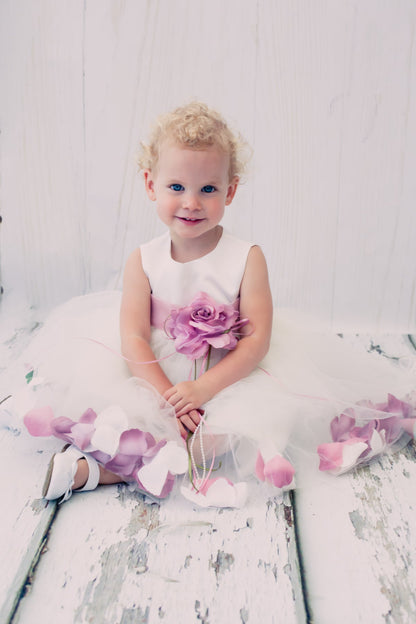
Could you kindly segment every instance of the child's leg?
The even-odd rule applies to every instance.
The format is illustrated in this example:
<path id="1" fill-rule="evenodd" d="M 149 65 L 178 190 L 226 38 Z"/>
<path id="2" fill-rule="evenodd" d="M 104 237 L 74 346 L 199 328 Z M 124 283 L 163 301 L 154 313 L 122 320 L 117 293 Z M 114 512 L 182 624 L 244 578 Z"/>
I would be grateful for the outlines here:
<path id="1" fill-rule="evenodd" d="M 77 471 L 75 475 L 74 480 L 73 490 L 75 490 L 83 487 L 87 481 L 89 474 L 89 469 L 87 461 L 84 459 L 79 459 L 78 464 Z M 105 469 L 103 466 L 99 465 L 99 484 L 111 484 L 120 483 L 124 481 L 120 476 Z"/>

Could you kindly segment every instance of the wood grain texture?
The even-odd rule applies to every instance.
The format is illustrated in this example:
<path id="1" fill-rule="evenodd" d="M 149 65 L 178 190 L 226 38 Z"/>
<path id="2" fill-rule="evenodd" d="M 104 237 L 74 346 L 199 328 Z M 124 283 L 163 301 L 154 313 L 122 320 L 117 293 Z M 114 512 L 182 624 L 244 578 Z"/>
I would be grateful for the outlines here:
<path id="1" fill-rule="evenodd" d="M 290 498 L 274 499 L 260 485 L 244 510 L 199 510 L 174 497 L 159 505 L 150 503 L 124 486 L 101 488 L 92 493 L 74 495 L 70 501 L 61 507 L 38 498 L 50 455 L 62 445 L 57 441 L 31 438 L 7 407 L 7 400 L 0 409 L 0 449 L 11 478 L 2 481 L 0 492 L 2 502 L 0 586 L 0 622 L 33 622 L 34 612 L 39 621 L 112 623 L 117 622 L 144 622 L 211 621 L 250 622 L 258 615 L 265 621 L 278 621 L 282 613 L 288 623 L 306 620 L 293 514 Z M 24 363 L 31 348 L 24 348 L 39 328 L 30 310 L 23 310 L 20 319 L 9 320 L 2 309 L 0 355 L 5 366 L 0 375 L 0 387 L 11 391 L 16 402 L 13 384 L 24 382 Z M 20 327 L 7 336 L 7 327 Z"/>
<path id="2" fill-rule="evenodd" d="M 387 456 L 352 474 L 325 481 L 318 486 L 308 483 L 296 493 L 296 517 L 304 566 L 307 597 L 312 620 L 323 624 L 337 622 L 337 624 L 383 622 L 399 624 L 411 622 L 416 609 L 416 581 L 414 564 L 416 553 L 414 530 L 416 515 L 416 499 L 413 484 L 416 477 L 415 462 L 415 446 L 410 446 L 396 456 Z"/>
<path id="3" fill-rule="evenodd" d="M 3 218 L 1 244 L 2 277 L 7 294 L 13 291 L 37 306 L 51 306 L 76 294 L 120 285 L 123 262 L 132 248 L 162 231 L 136 171 L 135 154 L 155 115 L 196 97 L 220 109 L 255 148 L 250 173 L 223 222 L 233 233 L 262 244 L 268 260 L 276 303 L 309 312 L 337 330 L 415 331 L 416 235 L 414 162 L 416 157 L 415 44 L 416 9 L 413 0 L 390 2 L 346 0 L 252 1 L 154 0 L 79 0 L 5 1 L 1 2 L 0 75 L 7 96 L 2 101 L 2 136 L 0 150 L 0 202 Z"/>
<path id="4" fill-rule="evenodd" d="M 416 520 L 416 496 L 413 484 L 416 477 L 415 446 L 414 442 L 395 455 L 386 455 L 351 473 L 334 478 L 329 475 L 315 476 L 301 470 L 298 474 L 298 488 L 295 495 L 296 522 L 305 574 L 304 579 L 308 604 L 312 620 L 324 624 L 368 623 L 404 624 L 413 621 L 416 607 L 416 579 L 414 562 L 416 558 L 416 542 L 413 528 Z M 349 342 L 361 343 L 391 358 L 399 356 L 404 366 L 416 365 L 416 352 L 408 339 L 391 336 L 379 339 L 349 338 Z"/>
<path id="5" fill-rule="evenodd" d="M 8 474 L 14 477 L 1 487 L 2 505 L 2 512 L 0 542 L 1 561 L 0 572 L 0 622 L 8 622 L 18 603 L 33 569 L 34 562 L 38 560 L 47 538 L 48 531 L 53 521 L 55 510 L 55 504 L 49 505 L 41 498 L 40 492 L 45 472 L 45 455 L 41 455 L 32 445 L 30 451 L 22 449 L 21 441 L 10 439 L 13 434 L 6 435 L 2 432 L 0 443 L 3 465 L 7 465 Z M 17 475 L 27 475 L 27 478 L 16 478 Z M 37 490 L 39 498 L 33 498 Z"/>
<path id="6" fill-rule="evenodd" d="M 59 623 L 88 622 L 107 624 L 114 622 L 253 622 L 297 622 L 305 620 L 295 541 L 292 510 L 288 498 L 282 503 L 269 499 L 259 490 L 244 510 L 207 510 L 195 509 L 176 498 L 165 501 L 160 506 L 145 504 L 140 496 L 128 493 L 125 486 L 102 488 L 89 495 L 76 495 L 60 509 L 48 542 L 48 551 L 43 555 L 34 576 L 32 589 L 20 603 L 18 618 L 19 623 L 31 622 L 35 611 L 43 621 L 54 621 L 59 613 Z M 45 602 L 46 593 L 51 597 Z"/>
<path id="7" fill-rule="evenodd" d="M 1 55 L 4 60 L 2 67 L 2 82 L 7 85 L 7 97 L 3 99 L 2 118 L 2 204 L 5 234 L 2 241 L 3 270 L 5 289 L 30 293 L 29 300 L 36 303 L 50 300 L 48 293 L 55 293 L 53 297 L 62 299 L 84 290 L 83 259 L 85 248 L 84 212 L 85 208 L 85 179 L 83 163 L 84 141 L 82 101 L 82 3 L 65 1 L 54 11 L 50 2 L 24 2 L 20 4 L 9 2 L 2 3 Z"/>
<path id="8" fill-rule="evenodd" d="M 23 353 L 36 334 L 40 326 L 33 311 L 13 305 L 11 314 L 3 304 L 0 310 L 0 445 L 3 467 L 7 475 L 1 482 L 0 561 L 0 622 L 8 622 L 17 606 L 33 567 L 40 555 L 55 514 L 55 504 L 47 506 L 45 501 L 41 499 L 41 488 L 45 474 L 45 467 L 53 450 L 62 446 L 56 441 L 41 441 L 31 438 L 23 429 L 22 424 L 16 420 L 11 403 L 16 400 L 15 389 L 23 386 L 25 382 L 24 376 L 27 371 L 25 366 Z M 24 360 L 19 362 L 20 355 Z"/>
<path id="9" fill-rule="evenodd" d="M 416 607 L 414 562 L 416 557 L 415 523 L 416 499 L 413 484 L 416 477 L 415 446 L 409 446 L 395 456 L 386 456 L 352 474 L 337 478 L 298 469 L 295 506 L 287 495 L 283 500 L 269 498 L 260 485 L 244 510 L 200 510 L 174 496 L 157 506 L 121 486 L 102 487 L 91 493 L 75 493 L 70 501 L 58 508 L 39 499 L 41 486 L 51 451 L 61 444 L 32 438 L 2 409 L 0 413 L 0 450 L 12 479 L 3 479 L 0 488 L 2 507 L 0 539 L 0 622 L 8 622 L 17 604 L 14 624 L 32 623 L 34 612 L 39 621 L 64 623 L 163 622 L 225 622 L 248 623 L 312 622 L 346 624 L 351 622 L 400 624 L 410 622 Z M 13 363 L 24 361 L 24 348 L 37 329 L 32 311 L 26 311 L 11 323 L 20 328 L 7 336 L 8 318 L 1 314 L 1 363 L 8 363 L 0 373 L 1 392 L 13 381 Z M 349 337 L 347 341 L 399 361 L 402 366 L 414 365 L 416 336 L 375 338 Z"/>

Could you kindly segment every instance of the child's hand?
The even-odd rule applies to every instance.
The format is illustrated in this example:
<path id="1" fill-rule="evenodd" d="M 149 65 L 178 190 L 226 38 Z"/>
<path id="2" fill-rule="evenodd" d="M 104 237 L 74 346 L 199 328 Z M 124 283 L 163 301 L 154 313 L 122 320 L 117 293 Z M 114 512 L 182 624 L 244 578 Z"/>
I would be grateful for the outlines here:
<path id="1" fill-rule="evenodd" d="M 194 381 L 181 382 L 170 388 L 164 393 L 164 397 L 175 409 L 177 418 L 183 416 L 193 410 L 199 409 L 210 397 L 199 380 Z"/>
<path id="2" fill-rule="evenodd" d="M 194 433 L 201 419 L 201 412 L 197 410 L 192 410 L 183 416 L 177 417 L 177 421 L 181 436 L 186 440 L 186 439 L 190 433 Z"/>

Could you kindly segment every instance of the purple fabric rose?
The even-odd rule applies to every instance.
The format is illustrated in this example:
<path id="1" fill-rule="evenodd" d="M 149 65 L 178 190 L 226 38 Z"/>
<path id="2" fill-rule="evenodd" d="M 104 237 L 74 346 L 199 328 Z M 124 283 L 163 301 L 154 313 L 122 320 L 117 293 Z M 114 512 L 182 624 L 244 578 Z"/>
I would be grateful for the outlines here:
<path id="1" fill-rule="evenodd" d="M 231 304 L 219 304 L 202 291 L 188 306 L 173 309 L 165 323 L 165 330 L 169 337 L 174 340 L 176 351 L 186 355 L 189 359 L 193 360 L 206 356 L 210 347 L 232 350 L 238 345 L 236 331 L 248 323 L 248 319 L 239 320 L 239 311 Z"/>

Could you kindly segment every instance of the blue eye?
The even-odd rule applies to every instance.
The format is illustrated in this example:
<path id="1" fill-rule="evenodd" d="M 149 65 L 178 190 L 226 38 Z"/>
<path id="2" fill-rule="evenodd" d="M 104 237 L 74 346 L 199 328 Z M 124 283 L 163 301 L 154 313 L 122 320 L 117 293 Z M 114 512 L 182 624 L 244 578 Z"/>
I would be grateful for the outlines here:
<path id="1" fill-rule="evenodd" d="M 207 185 L 202 188 L 202 192 L 207 193 L 212 193 L 217 189 L 212 185 Z"/>
<path id="2" fill-rule="evenodd" d="M 175 183 L 170 185 L 170 189 L 171 189 L 176 192 L 179 192 L 184 190 L 184 188 L 181 184 Z"/>

